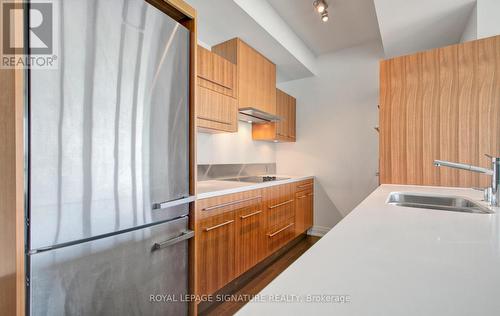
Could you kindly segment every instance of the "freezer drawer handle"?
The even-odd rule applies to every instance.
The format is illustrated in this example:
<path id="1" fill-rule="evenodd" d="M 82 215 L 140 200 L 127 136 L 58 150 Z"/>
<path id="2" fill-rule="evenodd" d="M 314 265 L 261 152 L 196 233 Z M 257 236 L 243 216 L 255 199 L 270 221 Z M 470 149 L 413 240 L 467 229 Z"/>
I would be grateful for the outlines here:
<path id="1" fill-rule="evenodd" d="M 195 198 L 194 196 L 186 196 L 188 197 L 183 197 L 178 199 L 166 202 L 157 203 L 153 203 L 153 207 L 152 205 L 153 210 L 161 210 L 172 207 L 192 202 L 196 199 Z"/>
<path id="2" fill-rule="evenodd" d="M 162 242 L 153 244 L 153 248 L 152 251 L 159 250 L 175 244 L 182 241 L 192 238 L 194 235 L 194 231 L 190 230 L 183 232 L 181 235 Z"/>

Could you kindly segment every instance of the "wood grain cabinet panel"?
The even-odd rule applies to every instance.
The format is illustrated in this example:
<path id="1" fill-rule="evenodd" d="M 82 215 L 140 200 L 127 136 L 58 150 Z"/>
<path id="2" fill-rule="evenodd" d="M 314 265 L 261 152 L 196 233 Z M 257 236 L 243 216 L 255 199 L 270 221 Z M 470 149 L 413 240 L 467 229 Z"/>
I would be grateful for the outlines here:
<path id="1" fill-rule="evenodd" d="M 239 108 L 252 107 L 271 114 L 276 114 L 276 66 L 264 56 L 247 44 L 238 38 L 221 43 L 212 47 L 212 52 L 216 53 L 234 63 L 237 69 L 237 96 Z"/>
<path id="2" fill-rule="evenodd" d="M 237 119 L 238 113 L 235 99 L 209 89 L 199 86 L 197 90 L 197 125 L 198 127 L 210 132 L 237 132 L 238 127 Z"/>
<path id="3" fill-rule="evenodd" d="M 252 267 L 264 258 L 265 226 L 265 221 L 264 214 L 260 200 L 258 202 L 248 207 L 238 210 L 236 216 L 236 271 L 238 275 L 242 274 Z"/>
<path id="4" fill-rule="evenodd" d="M 286 223 L 291 218 L 295 216 L 295 194 L 293 184 L 286 184 L 284 185 L 274 186 L 263 189 L 263 194 L 264 200 L 263 202 L 266 214 L 266 233 L 271 233 L 277 226 L 281 226 Z"/>
<path id="5" fill-rule="evenodd" d="M 230 211 L 201 221 L 196 225 L 197 252 L 198 250 L 197 258 L 198 294 L 212 294 L 236 277 L 235 256 L 235 212 Z"/>
<path id="6" fill-rule="evenodd" d="M 198 79 L 198 85 L 196 101 L 197 117 L 197 126 L 201 132 L 236 132 L 238 128 L 238 112 L 236 82 L 236 66 L 229 61 L 198 45 L 197 73 Z"/>
<path id="7" fill-rule="evenodd" d="M 263 189 L 254 190 L 204 199 L 196 201 L 196 266 L 197 286 L 196 295 L 213 294 L 234 279 L 250 269 L 312 226 L 313 215 L 312 206 L 313 180 L 306 180 L 300 182 L 273 186 Z M 295 212 L 297 205 L 299 212 Z M 298 203 L 296 197 L 300 198 Z"/>
<path id="8" fill-rule="evenodd" d="M 278 89 L 276 89 L 276 106 L 277 114 L 281 119 L 279 122 L 252 124 L 252 138 L 255 140 L 274 141 L 281 142 L 296 142 L 296 99 L 293 97 Z"/>
<path id="9" fill-rule="evenodd" d="M 299 235 L 303 233 L 313 226 L 313 202 L 314 194 L 312 188 L 307 190 L 301 191 L 296 193 L 295 216 L 295 234 Z"/>
<path id="10" fill-rule="evenodd" d="M 488 176 L 446 168 L 435 168 L 432 162 L 437 159 L 454 161 L 487 167 L 492 167 L 483 154 L 500 155 L 500 47 L 500 36 L 488 38 L 464 43 L 382 61 L 380 67 L 380 183 L 453 186 L 468 187 L 488 186 L 490 180 Z"/>
<path id="11" fill-rule="evenodd" d="M 294 218 L 289 218 L 285 223 L 271 227 L 269 232 L 267 235 L 267 252 L 270 254 L 278 250 L 285 245 L 291 240 L 295 237 L 295 227 L 294 229 L 295 223 Z"/>

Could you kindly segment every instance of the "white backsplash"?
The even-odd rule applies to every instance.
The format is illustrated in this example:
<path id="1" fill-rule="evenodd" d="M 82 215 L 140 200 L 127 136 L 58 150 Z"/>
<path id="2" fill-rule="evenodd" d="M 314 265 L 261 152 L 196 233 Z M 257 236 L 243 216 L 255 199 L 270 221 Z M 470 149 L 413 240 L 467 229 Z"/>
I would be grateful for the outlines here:
<path id="1" fill-rule="evenodd" d="M 220 133 L 216 134 L 200 133 L 197 134 L 197 164 L 240 164 L 263 163 L 272 163 L 276 162 L 276 144 L 271 142 L 257 141 L 252 140 L 252 129 L 251 124 L 239 121 L 238 133 Z"/>

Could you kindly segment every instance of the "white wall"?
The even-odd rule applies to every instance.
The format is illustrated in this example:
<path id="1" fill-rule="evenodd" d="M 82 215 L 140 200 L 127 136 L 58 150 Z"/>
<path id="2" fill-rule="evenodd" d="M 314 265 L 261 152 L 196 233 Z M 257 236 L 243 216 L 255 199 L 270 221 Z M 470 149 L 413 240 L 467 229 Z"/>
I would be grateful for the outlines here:
<path id="1" fill-rule="evenodd" d="M 498 35 L 500 34 L 500 0 L 477 0 L 477 31 L 478 39 Z"/>
<path id="2" fill-rule="evenodd" d="M 476 40 L 477 38 L 477 3 L 476 3 L 473 8 L 469 17 L 465 28 L 460 40 L 461 43 L 469 41 Z"/>
<path id="3" fill-rule="evenodd" d="M 239 122 L 239 128 L 237 133 L 223 133 L 217 134 L 197 133 L 197 164 L 217 164 L 262 163 L 272 163 L 276 162 L 276 144 L 265 142 L 252 140 L 252 135 L 251 124 L 244 122 Z"/>
<path id="4" fill-rule="evenodd" d="M 280 88 L 297 98 L 297 143 L 277 144 L 277 163 L 278 173 L 289 174 L 312 174 L 316 176 L 315 209 L 314 228 L 332 227 L 347 214 L 378 186 L 378 135 L 374 128 L 378 123 L 379 61 L 383 56 L 383 49 L 377 41 L 319 57 L 318 61 L 319 69 L 318 76 L 279 84 Z"/>
<path id="5" fill-rule="evenodd" d="M 460 42 L 464 42 L 493 36 L 500 35 L 500 0 L 478 0 L 470 16 Z"/>

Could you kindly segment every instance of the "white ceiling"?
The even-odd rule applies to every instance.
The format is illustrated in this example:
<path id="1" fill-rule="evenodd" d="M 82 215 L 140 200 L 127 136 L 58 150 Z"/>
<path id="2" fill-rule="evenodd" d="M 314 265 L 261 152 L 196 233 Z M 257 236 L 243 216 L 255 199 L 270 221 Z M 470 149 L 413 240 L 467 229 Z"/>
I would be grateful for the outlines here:
<path id="1" fill-rule="evenodd" d="M 376 13 L 373 0 L 325 0 L 328 4 L 329 20 L 326 24 L 320 20 L 319 14 L 313 9 L 312 0 L 267 0 L 289 26 L 307 45 L 316 55 L 320 55 L 333 52 L 341 49 L 351 47 L 368 41 L 379 40 L 380 38 Z"/>
<path id="2" fill-rule="evenodd" d="M 379 25 L 382 40 L 386 57 L 391 57 L 408 54 L 420 51 L 444 46 L 457 43 L 459 42 L 473 8 L 476 0 L 373 0 L 375 4 Z"/>
<path id="3" fill-rule="evenodd" d="M 306 63 L 300 60 L 259 24 L 233 0 L 186 0 L 189 4 L 196 8 L 198 17 L 198 39 L 207 45 L 211 46 L 236 37 L 240 38 L 259 51 L 276 64 L 278 72 L 277 82 L 287 81 L 312 76 L 314 73 Z M 303 48 L 308 49 L 305 44 Z"/>
<path id="4" fill-rule="evenodd" d="M 327 0 L 330 19 L 327 23 L 322 23 L 318 14 L 312 6 L 313 0 L 186 0 L 198 11 L 198 38 L 204 43 L 211 46 L 235 37 L 239 37 L 266 56 L 277 65 L 277 82 L 293 80 L 314 75 L 317 71 L 317 56 L 330 53 L 370 41 L 382 41 L 387 58 L 412 53 L 459 42 L 476 0 Z"/>

